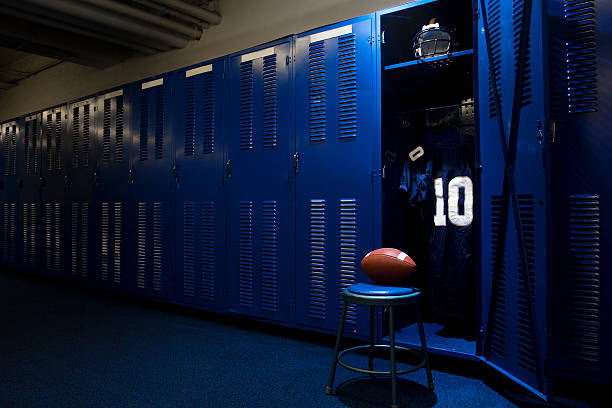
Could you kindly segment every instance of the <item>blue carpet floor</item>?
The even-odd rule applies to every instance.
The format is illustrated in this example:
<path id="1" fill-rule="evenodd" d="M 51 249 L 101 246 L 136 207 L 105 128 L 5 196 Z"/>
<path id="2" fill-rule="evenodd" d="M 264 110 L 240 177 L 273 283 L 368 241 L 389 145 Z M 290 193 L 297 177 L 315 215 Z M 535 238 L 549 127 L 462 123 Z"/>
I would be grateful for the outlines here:
<path id="1" fill-rule="evenodd" d="M 333 350 L 333 337 L 305 333 L 202 312 L 141 302 L 43 279 L 12 274 L 0 274 L 0 407 L 321 407 L 391 407 L 389 378 L 374 379 L 338 368 L 335 385 L 336 395 L 328 396 L 324 392 Z M 400 378 L 398 385 L 399 404 L 403 407 L 510 407 L 516 406 L 481 380 L 434 370 L 435 392 L 427 391 L 424 369 Z M 355 359 L 365 364 L 366 357 L 356 355 Z"/>

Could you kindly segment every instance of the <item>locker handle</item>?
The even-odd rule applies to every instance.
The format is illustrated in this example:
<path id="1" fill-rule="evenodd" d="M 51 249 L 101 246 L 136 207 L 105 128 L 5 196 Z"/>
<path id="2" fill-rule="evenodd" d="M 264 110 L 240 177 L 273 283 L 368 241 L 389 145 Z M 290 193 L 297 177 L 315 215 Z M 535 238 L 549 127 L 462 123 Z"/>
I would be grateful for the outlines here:
<path id="1" fill-rule="evenodd" d="M 134 183 L 134 174 L 133 169 L 129 169 L 129 183 L 132 184 Z"/>
<path id="2" fill-rule="evenodd" d="M 298 173 L 299 171 L 299 154 L 297 151 L 293 156 L 294 167 L 295 173 Z"/>
<path id="3" fill-rule="evenodd" d="M 178 168 L 176 164 L 174 166 L 173 164 L 172 170 L 173 176 L 176 182 L 178 182 Z"/>
<path id="4" fill-rule="evenodd" d="M 226 168 L 227 176 L 230 180 L 232 177 L 232 164 L 231 160 L 228 159 L 226 163 Z"/>

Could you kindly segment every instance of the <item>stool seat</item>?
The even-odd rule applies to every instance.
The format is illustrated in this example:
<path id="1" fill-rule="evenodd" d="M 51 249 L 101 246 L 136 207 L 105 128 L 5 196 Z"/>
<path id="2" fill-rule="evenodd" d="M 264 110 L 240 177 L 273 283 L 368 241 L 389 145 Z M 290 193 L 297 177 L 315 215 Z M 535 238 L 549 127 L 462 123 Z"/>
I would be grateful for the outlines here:
<path id="1" fill-rule="evenodd" d="M 385 286 L 376 284 L 362 283 L 356 283 L 346 288 L 347 293 L 351 295 L 366 296 L 401 296 L 416 297 L 421 293 L 418 289 L 411 287 L 407 287 Z"/>

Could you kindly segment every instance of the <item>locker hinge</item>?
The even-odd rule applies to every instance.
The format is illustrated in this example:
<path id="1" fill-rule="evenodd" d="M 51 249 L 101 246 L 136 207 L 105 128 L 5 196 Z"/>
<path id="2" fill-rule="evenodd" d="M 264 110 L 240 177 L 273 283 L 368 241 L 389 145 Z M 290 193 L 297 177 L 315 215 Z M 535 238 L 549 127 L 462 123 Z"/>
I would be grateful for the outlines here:
<path id="1" fill-rule="evenodd" d="M 550 143 L 555 143 L 556 139 L 556 123 L 555 121 L 551 121 L 550 138 Z"/>
<path id="2" fill-rule="evenodd" d="M 299 172 L 299 152 L 295 152 L 293 156 L 293 162 L 294 170 L 296 174 Z"/>

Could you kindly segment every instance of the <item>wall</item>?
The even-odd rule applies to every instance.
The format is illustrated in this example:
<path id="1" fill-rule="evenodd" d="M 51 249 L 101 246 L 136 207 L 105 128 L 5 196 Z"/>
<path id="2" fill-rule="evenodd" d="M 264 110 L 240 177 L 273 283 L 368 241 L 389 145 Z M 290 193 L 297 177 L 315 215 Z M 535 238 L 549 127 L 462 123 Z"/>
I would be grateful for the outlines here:
<path id="1" fill-rule="evenodd" d="M 0 121 L 12 118 L 65 102 L 116 86 L 231 53 L 286 36 L 362 15 L 391 6 L 407 2 L 406 0 L 219 0 L 219 8 L 223 18 L 220 25 L 206 29 L 200 41 L 193 41 L 184 49 L 162 53 L 152 56 L 134 58 L 103 70 L 78 65 L 66 62 L 23 81 L 17 86 L 0 94 Z"/>

